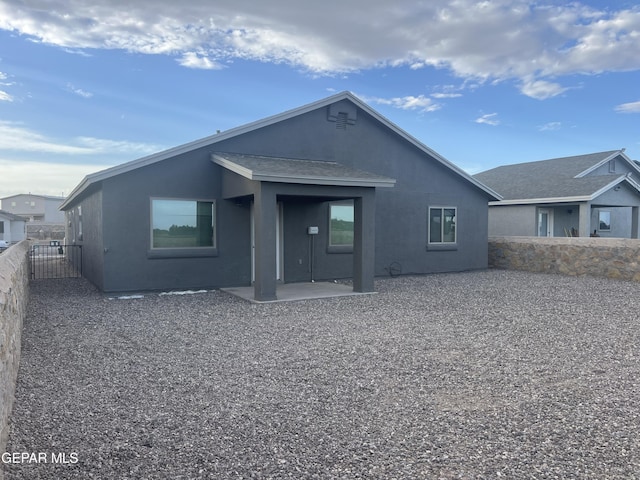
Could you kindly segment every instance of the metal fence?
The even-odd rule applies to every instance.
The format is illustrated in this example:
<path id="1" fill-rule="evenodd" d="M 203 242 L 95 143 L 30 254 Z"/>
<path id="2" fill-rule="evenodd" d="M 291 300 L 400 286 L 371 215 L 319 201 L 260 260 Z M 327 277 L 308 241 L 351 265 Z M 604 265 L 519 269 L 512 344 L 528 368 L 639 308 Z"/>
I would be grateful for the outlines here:
<path id="1" fill-rule="evenodd" d="M 82 277 L 82 245 L 64 245 L 54 241 L 47 245 L 36 244 L 31 246 L 30 255 L 31 279 L 44 279 L 67 278 Z"/>

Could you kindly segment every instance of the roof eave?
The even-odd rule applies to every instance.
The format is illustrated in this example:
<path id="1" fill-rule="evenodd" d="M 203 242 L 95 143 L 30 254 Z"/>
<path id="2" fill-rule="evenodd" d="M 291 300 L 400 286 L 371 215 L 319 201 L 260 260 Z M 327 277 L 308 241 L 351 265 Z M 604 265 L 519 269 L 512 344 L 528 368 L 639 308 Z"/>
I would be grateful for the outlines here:
<path id="1" fill-rule="evenodd" d="M 510 199 L 498 201 L 493 201 L 489 202 L 489 206 L 498 206 L 517 205 L 540 204 L 565 203 L 580 202 L 586 202 L 591 200 L 592 196 L 573 196 L 571 197 L 548 197 L 542 198 L 520 199 Z"/>
<path id="2" fill-rule="evenodd" d="M 252 170 L 229 160 L 218 154 L 213 154 L 212 157 L 213 162 L 221 166 L 250 180 L 285 183 L 311 184 L 322 185 L 345 186 L 374 187 L 394 187 L 396 182 L 394 179 L 349 178 L 347 179 L 339 177 L 327 177 L 300 175 L 281 175 L 257 174 Z"/>
<path id="3" fill-rule="evenodd" d="M 368 187 L 395 187 L 395 180 L 379 180 L 352 178 L 347 179 L 338 177 L 293 176 L 258 174 L 253 174 L 251 180 L 284 183 L 292 183 L 314 185 L 343 186 Z"/>

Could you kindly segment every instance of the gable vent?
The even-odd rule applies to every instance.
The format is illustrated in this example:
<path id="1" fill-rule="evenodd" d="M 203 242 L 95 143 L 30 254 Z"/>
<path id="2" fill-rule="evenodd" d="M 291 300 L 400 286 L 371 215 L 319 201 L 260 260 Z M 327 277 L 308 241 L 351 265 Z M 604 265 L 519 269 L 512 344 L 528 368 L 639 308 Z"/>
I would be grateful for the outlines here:
<path id="1" fill-rule="evenodd" d="M 340 102 L 329 106 L 327 120 L 336 123 L 336 129 L 346 130 L 348 126 L 355 125 L 357 120 L 357 108 L 352 103 Z"/>
<path id="2" fill-rule="evenodd" d="M 344 112 L 339 112 L 336 119 L 336 129 L 339 129 L 346 130 L 347 126 L 348 118 L 348 114 Z"/>

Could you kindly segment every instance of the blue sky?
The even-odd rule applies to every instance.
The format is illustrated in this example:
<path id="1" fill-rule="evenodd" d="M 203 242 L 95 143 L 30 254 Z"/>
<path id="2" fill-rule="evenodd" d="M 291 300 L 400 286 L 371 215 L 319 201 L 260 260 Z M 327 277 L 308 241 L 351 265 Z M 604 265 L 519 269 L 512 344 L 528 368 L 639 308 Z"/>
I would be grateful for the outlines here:
<path id="1" fill-rule="evenodd" d="M 346 89 L 354 93 L 394 123 L 471 174 L 500 165 L 623 148 L 631 158 L 640 160 L 640 7 L 629 1 L 527 2 L 516 0 L 383 1 L 378 0 L 322 1 L 191 0 L 183 3 L 172 0 L 0 0 L 0 197 L 22 192 L 66 196 L 87 174 L 309 103 Z"/>

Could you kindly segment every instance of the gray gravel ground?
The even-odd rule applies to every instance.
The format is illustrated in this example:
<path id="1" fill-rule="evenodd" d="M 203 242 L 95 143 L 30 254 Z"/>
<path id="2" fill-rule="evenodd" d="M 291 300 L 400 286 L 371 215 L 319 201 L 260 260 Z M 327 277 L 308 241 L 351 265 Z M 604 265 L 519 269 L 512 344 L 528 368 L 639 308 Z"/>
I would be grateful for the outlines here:
<path id="1" fill-rule="evenodd" d="M 287 478 L 302 479 L 537 478 L 640 478 L 640 284 L 608 280 L 491 270 L 478 272 L 384 279 L 376 281 L 377 295 L 272 304 L 254 305 L 218 291 L 183 296 L 148 294 L 141 299 L 111 300 L 80 279 L 32 283 L 31 305 L 23 336 L 23 352 L 8 452 L 66 453 L 67 464 L 27 463 L 4 465 L 6 479 L 192 479 Z"/>

